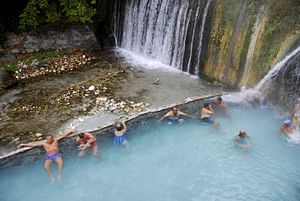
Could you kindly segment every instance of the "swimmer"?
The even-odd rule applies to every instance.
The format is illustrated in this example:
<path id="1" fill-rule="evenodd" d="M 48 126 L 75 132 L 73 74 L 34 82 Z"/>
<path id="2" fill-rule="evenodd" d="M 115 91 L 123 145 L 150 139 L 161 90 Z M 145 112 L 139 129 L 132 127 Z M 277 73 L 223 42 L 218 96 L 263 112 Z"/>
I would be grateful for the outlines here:
<path id="1" fill-rule="evenodd" d="M 119 144 L 125 145 L 125 147 L 128 147 L 128 143 L 126 134 L 127 128 L 125 124 L 125 122 L 121 122 L 119 121 L 115 123 L 114 138 L 113 140 L 114 144 L 120 145 Z"/>
<path id="2" fill-rule="evenodd" d="M 226 103 L 224 101 L 220 95 L 219 97 L 215 98 L 217 99 L 212 102 L 212 103 L 216 110 L 217 110 L 223 114 L 227 114 L 227 108 L 228 108 Z"/>
<path id="3" fill-rule="evenodd" d="M 172 109 L 159 119 L 161 120 L 159 121 L 163 121 L 166 117 L 167 119 L 169 124 L 178 123 L 181 121 L 182 121 L 184 120 L 180 118 L 180 116 L 184 116 L 192 118 L 194 117 L 190 115 L 180 111 L 179 110 L 175 105 Z"/>
<path id="4" fill-rule="evenodd" d="M 242 149 L 247 150 L 249 149 L 249 143 L 248 141 L 249 137 L 245 131 L 241 130 L 240 130 L 239 134 L 235 136 L 233 140 L 233 144 L 235 144 L 242 148 Z"/>
<path id="5" fill-rule="evenodd" d="M 58 147 L 58 142 L 62 139 L 75 132 L 76 131 L 72 129 L 72 130 L 67 131 L 60 136 L 58 136 L 54 138 L 54 136 L 49 134 L 47 135 L 45 140 L 42 142 L 35 144 L 36 143 L 21 144 L 17 147 L 41 147 L 41 146 L 45 149 L 46 153 L 44 165 L 44 167 L 46 171 L 52 182 L 56 181 L 54 180 L 60 181 L 61 177 L 61 174 L 63 166 L 63 162 L 62 155 L 59 150 Z M 56 179 L 53 175 L 51 167 L 52 166 L 52 162 L 56 162 L 58 166 L 57 178 L 56 176 Z"/>
<path id="6" fill-rule="evenodd" d="M 85 155 L 87 149 L 92 149 L 92 154 L 96 157 L 98 158 L 98 149 L 96 141 L 96 137 L 91 134 L 92 133 L 80 133 L 76 139 L 76 143 L 79 144 L 79 147 L 78 147 L 80 151 L 78 155 L 80 157 Z"/>
<path id="7" fill-rule="evenodd" d="M 293 133 L 292 123 L 291 120 L 288 119 L 284 121 L 282 126 L 281 129 L 282 132 L 288 135 Z"/>
<path id="8" fill-rule="evenodd" d="M 204 103 L 204 104 L 200 111 L 201 115 L 201 117 L 200 117 L 203 122 L 212 123 L 215 128 L 219 128 L 220 125 L 219 124 L 213 117 L 214 111 L 209 103 Z"/>

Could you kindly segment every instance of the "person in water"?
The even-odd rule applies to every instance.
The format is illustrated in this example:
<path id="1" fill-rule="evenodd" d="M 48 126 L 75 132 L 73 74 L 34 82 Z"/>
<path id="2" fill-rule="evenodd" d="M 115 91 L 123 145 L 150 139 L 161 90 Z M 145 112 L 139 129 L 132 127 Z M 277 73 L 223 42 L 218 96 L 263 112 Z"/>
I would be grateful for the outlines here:
<path id="1" fill-rule="evenodd" d="M 184 116 L 192 118 L 194 117 L 190 115 L 180 111 L 179 110 L 175 105 L 172 109 L 159 119 L 161 120 L 159 121 L 163 121 L 166 117 L 167 119 L 169 124 L 178 123 L 184 119 L 179 118 L 182 116 Z"/>
<path id="2" fill-rule="evenodd" d="M 292 134 L 293 132 L 292 124 L 291 120 L 288 119 L 284 121 L 282 126 L 281 129 L 282 132 L 288 135 L 288 134 Z"/>
<path id="3" fill-rule="evenodd" d="M 204 103 L 204 104 L 200 111 L 201 115 L 201 117 L 200 117 L 203 122 L 214 124 L 212 125 L 216 128 L 220 127 L 219 126 L 219 124 L 213 117 L 214 111 L 209 103 Z"/>
<path id="4" fill-rule="evenodd" d="M 249 143 L 248 141 L 249 137 L 245 131 L 244 130 L 240 130 L 239 134 L 235 136 L 233 140 L 233 144 L 235 144 L 244 149 L 245 150 L 249 149 Z"/>
<path id="5" fill-rule="evenodd" d="M 227 108 L 228 108 L 226 103 L 224 101 L 221 96 L 218 96 L 212 103 L 215 109 L 216 110 L 223 114 L 227 114 Z"/>
<path id="6" fill-rule="evenodd" d="M 45 149 L 46 153 L 44 165 L 44 167 L 46 171 L 52 182 L 56 181 L 54 180 L 60 181 L 61 177 L 62 167 L 63 169 L 63 163 L 62 154 L 59 152 L 58 143 L 60 140 L 75 132 L 75 130 L 73 129 L 63 133 L 61 136 L 54 137 L 54 136 L 49 134 L 47 135 L 45 140 L 39 143 L 35 143 L 21 144 L 17 147 L 41 147 L 41 146 Z M 56 178 L 54 177 L 51 169 L 52 163 L 52 162 L 56 162 L 58 166 L 57 176 Z"/>
<path id="7" fill-rule="evenodd" d="M 87 133 L 80 133 L 76 139 L 77 144 L 79 144 L 79 147 L 78 147 L 80 151 L 78 155 L 80 157 L 85 155 L 87 149 L 92 149 L 92 154 L 96 157 L 98 157 L 98 149 L 96 141 L 96 137 L 94 136 L 90 133 L 86 132 Z"/>
<path id="8" fill-rule="evenodd" d="M 296 103 L 293 109 L 292 114 L 292 121 L 294 125 L 300 127 L 300 99 L 299 97 L 296 101 Z"/>
<path id="9" fill-rule="evenodd" d="M 126 133 L 127 129 L 125 122 L 124 122 L 119 121 L 115 123 L 114 137 L 113 140 L 114 144 L 118 144 L 117 145 L 121 144 L 126 146 L 127 148 L 128 144 L 127 137 Z"/>

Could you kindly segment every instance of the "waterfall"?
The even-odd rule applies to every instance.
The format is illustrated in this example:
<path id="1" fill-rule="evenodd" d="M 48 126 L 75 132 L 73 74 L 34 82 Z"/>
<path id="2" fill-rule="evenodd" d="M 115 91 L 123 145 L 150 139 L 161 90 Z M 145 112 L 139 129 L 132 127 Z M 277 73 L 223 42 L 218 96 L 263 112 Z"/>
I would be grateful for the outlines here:
<path id="1" fill-rule="evenodd" d="M 294 105 L 296 99 L 300 97 L 300 46 L 287 55 L 271 69 L 263 79 L 257 84 L 255 88 L 251 88 L 247 89 L 243 87 L 240 92 L 234 93 L 224 96 L 225 100 L 229 102 L 244 102 L 242 103 L 254 102 L 260 99 L 260 101 L 265 101 L 267 97 L 268 102 L 283 108 L 288 111 L 292 109 Z"/>
<path id="2" fill-rule="evenodd" d="M 283 59 L 274 66 L 264 77 L 256 86 L 255 88 L 257 91 L 261 90 L 268 81 L 273 77 L 277 75 L 277 74 L 285 65 L 291 58 L 299 52 L 300 52 L 300 46 L 299 46 L 289 54 L 285 56 L 285 58 Z"/>
<path id="3" fill-rule="evenodd" d="M 203 33 L 209 8 L 212 0 L 191 0 L 187 1 L 169 0 L 119 0 L 115 8 L 114 21 L 114 33 L 117 39 L 117 46 L 133 52 L 138 55 L 145 56 L 189 73 L 198 75 L 202 48 Z"/>

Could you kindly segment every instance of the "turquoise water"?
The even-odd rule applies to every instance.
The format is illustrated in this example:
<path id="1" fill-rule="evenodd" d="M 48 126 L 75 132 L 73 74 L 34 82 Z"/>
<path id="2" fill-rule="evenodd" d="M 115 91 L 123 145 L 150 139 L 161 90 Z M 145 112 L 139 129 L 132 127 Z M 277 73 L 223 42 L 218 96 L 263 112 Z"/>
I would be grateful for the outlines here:
<path id="1" fill-rule="evenodd" d="M 279 130 L 282 120 L 276 112 L 269 108 L 253 108 L 231 107 L 229 117 L 218 117 L 222 128 L 218 131 L 208 125 L 195 120 L 186 121 L 178 125 L 169 125 L 165 123 L 151 122 L 143 122 L 136 128 L 129 128 L 129 149 L 113 145 L 110 137 L 99 138 L 101 157 L 98 161 L 90 156 L 80 159 L 75 156 L 66 155 L 62 179 L 60 183 L 51 184 L 43 168 L 43 163 L 42 159 L 31 164 L 0 170 L 0 201 L 41 201 L 58 201 L 62 200 L 77 201 L 89 200 L 94 201 L 209 201 L 235 200 L 283 201 L 293 201 L 300 200 L 300 145 L 290 145 Z M 248 151 L 244 151 L 232 144 L 232 137 L 241 129 L 246 130 L 251 137 L 253 143 Z"/>

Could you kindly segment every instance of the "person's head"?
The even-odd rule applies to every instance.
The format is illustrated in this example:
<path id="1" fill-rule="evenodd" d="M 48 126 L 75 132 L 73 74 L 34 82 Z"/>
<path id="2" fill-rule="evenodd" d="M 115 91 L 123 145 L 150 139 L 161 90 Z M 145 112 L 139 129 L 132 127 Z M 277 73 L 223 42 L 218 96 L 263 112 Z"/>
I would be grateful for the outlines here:
<path id="1" fill-rule="evenodd" d="M 283 121 L 283 126 L 286 127 L 290 127 L 292 123 L 291 120 L 287 119 L 288 120 Z"/>
<path id="2" fill-rule="evenodd" d="M 203 107 L 206 108 L 208 108 L 209 110 L 210 104 L 208 103 L 204 103 Z"/>
<path id="3" fill-rule="evenodd" d="M 221 103 L 222 101 L 222 97 L 220 96 L 218 97 L 217 98 L 217 103 Z"/>
<path id="4" fill-rule="evenodd" d="M 242 130 L 240 130 L 239 135 L 240 138 L 246 138 L 247 136 L 247 135 L 246 131 Z"/>
<path id="5" fill-rule="evenodd" d="M 178 109 L 175 105 L 172 109 L 173 114 L 176 115 L 178 113 Z"/>
<path id="6" fill-rule="evenodd" d="M 300 98 L 297 98 L 296 101 L 296 103 L 300 103 Z"/>
<path id="7" fill-rule="evenodd" d="M 54 139 L 53 135 L 49 134 L 46 136 L 46 141 L 49 145 L 50 144 L 54 141 Z"/>
<path id="8" fill-rule="evenodd" d="M 77 136 L 81 139 L 85 138 L 84 137 L 84 133 L 81 133 Z"/>
<path id="9" fill-rule="evenodd" d="M 124 129 L 124 127 L 122 123 L 120 122 L 116 122 L 115 125 L 115 129 L 118 131 L 120 131 Z"/>

